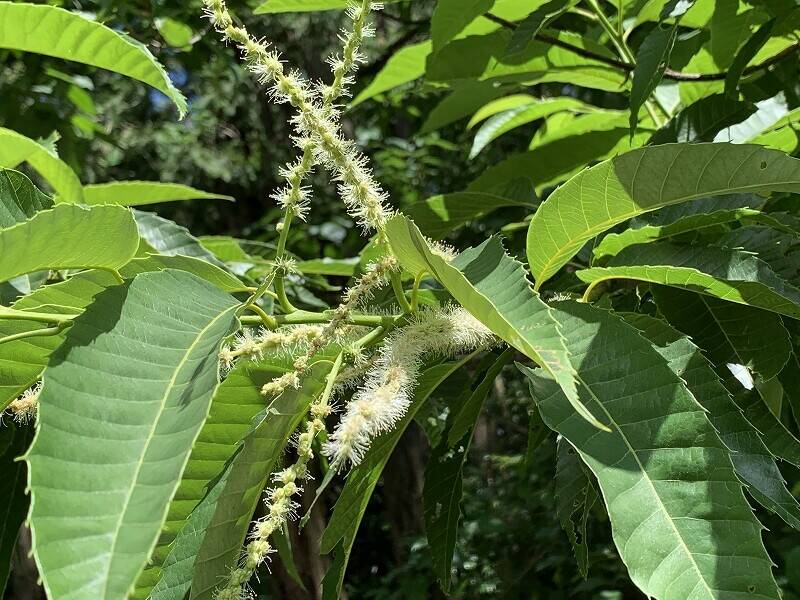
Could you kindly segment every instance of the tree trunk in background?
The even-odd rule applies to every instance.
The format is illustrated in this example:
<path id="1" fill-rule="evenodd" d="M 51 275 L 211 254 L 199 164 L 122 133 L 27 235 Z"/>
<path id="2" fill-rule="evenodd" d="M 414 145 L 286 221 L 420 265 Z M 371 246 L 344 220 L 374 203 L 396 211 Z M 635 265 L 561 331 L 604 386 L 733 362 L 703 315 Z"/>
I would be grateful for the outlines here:
<path id="1" fill-rule="evenodd" d="M 39 576 L 37 567 L 31 553 L 31 538 L 29 529 L 24 523 L 21 528 L 14 552 L 12 556 L 12 567 L 5 595 L 6 600 L 47 600 L 43 588 L 37 583 Z"/>
<path id="2" fill-rule="evenodd" d="M 407 546 L 406 539 L 411 535 L 423 533 L 424 529 L 422 495 L 424 483 L 424 472 L 426 459 L 428 452 L 428 444 L 424 433 L 414 421 L 406 430 L 387 464 L 383 474 L 383 488 L 381 492 L 392 534 L 392 543 L 395 559 L 399 564 L 406 558 Z"/>

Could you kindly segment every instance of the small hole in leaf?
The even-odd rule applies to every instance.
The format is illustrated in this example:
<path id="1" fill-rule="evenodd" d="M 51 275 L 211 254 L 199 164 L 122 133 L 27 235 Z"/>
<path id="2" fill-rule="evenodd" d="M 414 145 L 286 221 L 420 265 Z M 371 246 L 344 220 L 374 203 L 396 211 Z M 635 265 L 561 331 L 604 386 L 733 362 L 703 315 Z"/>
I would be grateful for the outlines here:
<path id="1" fill-rule="evenodd" d="M 767 168 L 767 163 L 766 161 L 762 161 L 760 164 L 760 169 L 763 170 Z"/>
<path id="2" fill-rule="evenodd" d="M 756 586 L 752 584 L 750 584 L 747 589 L 750 594 L 755 593 L 756 589 Z"/>

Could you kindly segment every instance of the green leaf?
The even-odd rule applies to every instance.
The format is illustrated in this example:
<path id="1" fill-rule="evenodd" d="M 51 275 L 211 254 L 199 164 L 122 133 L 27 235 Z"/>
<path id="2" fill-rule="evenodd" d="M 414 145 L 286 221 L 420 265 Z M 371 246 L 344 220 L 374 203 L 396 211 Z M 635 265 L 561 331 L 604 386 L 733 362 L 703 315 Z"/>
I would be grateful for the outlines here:
<path id="1" fill-rule="evenodd" d="M 623 73 L 605 63 L 581 56 L 570 50 L 537 40 L 529 42 L 523 51 L 508 56 L 504 56 L 512 34 L 503 28 L 488 34 L 469 37 L 451 42 L 441 50 L 429 56 L 425 73 L 427 80 L 448 82 L 472 79 L 483 80 L 524 81 L 528 83 L 559 82 L 608 91 L 618 92 L 626 86 L 626 79 Z M 559 31 L 552 34 L 561 40 L 586 50 L 611 57 L 608 51 L 602 46 L 571 32 Z"/>
<path id="2" fill-rule="evenodd" d="M 447 434 L 432 452 L 426 465 L 423 497 L 425 526 L 434 572 L 444 591 L 449 591 L 452 561 L 460 516 L 460 504 L 462 493 L 462 470 L 468 455 L 476 422 L 486 398 L 495 380 L 505 366 L 513 357 L 515 350 L 507 349 L 487 370 L 475 388 L 461 398 L 454 408 L 459 409 L 450 420 Z"/>
<path id="3" fill-rule="evenodd" d="M 353 99 L 351 106 L 355 106 L 367 100 L 401 85 L 408 83 L 417 79 L 425 73 L 426 60 L 432 49 L 432 44 L 430 40 L 406 46 L 395 52 L 367 86 Z"/>
<path id="4" fill-rule="evenodd" d="M 202 259 L 179 255 L 172 256 L 164 255 L 150 255 L 134 259 L 121 268 L 119 272 L 126 279 L 133 277 L 139 273 L 169 269 L 184 271 L 195 275 L 209 282 L 221 290 L 232 294 L 253 291 L 235 276 L 219 267 Z"/>
<path id="5" fill-rule="evenodd" d="M 750 62 L 769 40 L 776 21 L 775 17 L 760 26 L 741 48 L 737 51 L 725 77 L 725 93 L 733 96 L 737 95 L 737 87 L 745 69 Z"/>
<path id="6" fill-rule="evenodd" d="M 160 34 L 169 45 L 180 50 L 185 50 L 190 48 L 194 37 L 194 33 L 191 27 L 185 23 L 169 17 L 160 17 L 155 19 L 154 23 Z"/>
<path id="7" fill-rule="evenodd" d="M 638 147 L 646 142 L 650 135 L 643 126 L 631 141 L 629 134 L 626 115 L 615 111 L 601 111 L 595 114 L 578 115 L 568 126 L 560 127 L 535 140 L 527 152 L 511 155 L 488 169 L 468 186 L 467 191 L 490 193 L 516 199 L 532 201 L 547 188 L 564 180 L 584 169 L 587 164 Z"/>
<path id="8" fill-rule="evenodd" d="M 0 594 L 3 594 L 9 576 L 11 559 L 20 528 L 27 514 L 29 502 L 26 492 L 26 472 L 25 463 L 19 459 L 29 446 L 33 431 L 33 427 L 18 426 L 7 424 L 0 428 L 0 496 L 3 500 L 2 515 L 0 522 Z"/>
<path id="9" fill-rule="evenodd" d="M 37 212 L 52 207 L 53 201 L 43 193 L 23 174 L 17 171 L 6 169 L 0 169 L 0 229 L 9 227 L 17 223 L 25 221 L 30 218 Z"/>
<path id="10" fill-rule="evenodd" d="M 711 142 L 719 132 L 746 119 L 756 111 L 756 107 L 752 103 L 736 99 L 724 94 L 715 94 L 703 98 L 686 107 L 669 120 L 667 124 L 656 132 L 651 139 L 651 144 L 662 144 L 678 142 Z"/>
<path id="11" fill-rule="evenodd" d="M 659 84 L 668 65 L 677 34 L 677 24 L 672 26 L 657 25 L 655 29 L 646 37 L 637 50 L 630 96 L 630 127 L 631 133 L 635 132 L 639 117 L 639 111 Z"/>
<path id="12" fill-rule="evenodd" d="M 788 490 L 772 455 L 762 440 L 760 434 L 744 416 L 714 371 L 713 366 L 700 352 L 698 347 L 662 321 L 642 315 L 625 315 L 625 319 L 644 334 L 654 344 L 661 355 L 668 360 L 671 368 L 685 383 L 695 398 L 708 412 L 708 417 L 723 442 L 731 451 L 731 458 L 734 468 L 748 491 L 761 505 L 777 514 L 793 527 L 800 530 L 800 505 Z"/>
<path id="13" fill-rule="evenodd" d="M 383 470 L 400 438 L 416 413 L 433 391 L 466 362 L 465 359 L 437 365 L 424 370 L 420 376 L 412 401 L 407 412 L 394 428 L 374 439 L 363 459 L 349 474 L 343 489 L 336 503 L 320 543 L 320 553 L 327 554 L 336 549 L 334 564 L 327 573 L 323 581 L 323 599 L 328 600 L 339 599 L 346 566 L 364 513 Z"/>
<path id="14" fill-rule="evenodd" d="M 4 410 L 9 403 L 39 380 L 48 360 L 50 354 L 63 340 L 65 332 L 58 335 L 26 338 L 7 343 L 0 344 L 0 409 Z M 88 271 L 74 276 L 64 282 L 45 286 L 20 299 L 12 307 L 20 311 L 31 310 L 73 316 L 79 313 L 90 304 L 98 293 L 117 283 L 116 279 L 109 273 L 101 271 Z M 48 325 L 25 320 L 0 319 L 0 337 L 44 328 Z"/>
<path id="15" fill-rule="evenodd" d="M 304 274 L 318 274 L 323 275 L 353 277 L 360 259 L 356 256 L 355 258 L 337 259 L 325 258 L 303 261 L 299 261 L 296 265 L 297 270 Z"/>
<path id="16" fill-rule="evenodd" d="M 177 107 L 182 118 L 187 109 L 185 98 L 173 85 L 166 71 L 144 45 L 102 24 L 88 19 L 82 15 L 53 6 L 2 1 L 0 5 L 0 21 L 6 25 L 0 33 L 0 48 L 32 52 L 102 68 L 142 81 L 165 94 Z"/>
<path id="17" fill-rule="evenodd" d="M 709 296 L 672 288 L 654 286 L 653 293 L 661 312 L 673 326 L 691 337 L 695 343 L 706 351 L 713 362 L 721 367 L 728 363 L 736 363 L 744 366 L 768 380 L 779 374 L 790 358 L 792 350 L 789 334 L 783 325 L 779 316 L 774 313 L 720 300 Z"/>
<path id="18" fill-rule="evenodd" d="M 254 14 L 268 14 L 294 12 L 310 12 L 334 10 L 345 10 L 350 4 L 350 0 L 267 0 L 254 9 Z M 384 4 L 403 0 L 385 0 Z"/>
<path id="19" fill-rule="evenodd" d="M 431 21 L 431 35 L 433 52 L 439 51 L 457 35 L 463 31 L 475 18 L 485 13 L 492 7 L 494 0 L 438 0 L 432 14 Z"/>
<path id="20" fill-rule="evenodd" d="M 292 393 L 291 398 L 273 401 L 264 417 L 265 399 L 260 392 L 262 386 L 273 378 L 281 375 L 291 368 L 291 360 L 268 357 L 262 362 L 240 361 L 228 375 L 214 395 L 209 416 L 196 441 L 179 487 L 170 506 L 160 539 L 152 558 L 153 566 L 146 569 L 138 581 L 134 598 L 147 598 L 153 585 L 151 600 L 183 599 L 191 584 L 197 558 L 209 524 L 234 516 L 218 512 L 217 505 L 223 493 L 230 494 L 229 485 L 256 485 L 244 479 L 254 477 L 259 481 L 269 475 L 282 448 L 271 447 L 267 440 L 272 436 L 274 445 L 287 438 L 304 409 L 313 398 L 313 393 L 322 378 L 322 374 L 314 374 L 303 394 Z M 239 521 L 249 518 L 252 508 L 249 515 L 235 515 Z M 255 454 L 259 451 L 269 452 L 260 457 Z M 257 491 L 249 490 L 250 500 Z M 221 574 L 220 565 L 214 565 Z M 298 403 L 296 409 L 290 402 Z M 241 459 L 238 452 L 245 452 Z"/>
<path id="21" fill-rule="evenodd" d="M 425 121 L 420 129 L 421 134 L 429 133 L 471 115 L 486 104 L 507 92 L 503 86 L 497 86 L 490 82 L 476 82 L 468 81 L 453 87 L 452 91 L 429 112 Z"/>
<path id="22" fill-rule="evenodd" d="M 528 43 L 545 27 L 575 4 L 575 0 L 554 0 L 546 1 L 538 0 L 530 4 L 530 8 L 537 7 L 534 11 L 519 23 L 514 31 L 506 49 L 506 54 L 510 55 L 523 51 Z"/>
<path id="23" fill-rule="evenodd" d="M 457 192 L 448 194 L 434 196 L 412 204 L 406 209 L 406 213 L 415 221 L 424 234 L 434 239 L 441 239 L 451 232 L 467 224 L 472 221 L 501 208 L 515 206 L 532 207 L 532 203 L 483 192 Z"/>
<path id="24" fill-rule="evenodd" d="M 83 207 L 76 205 L 57 205 L 53 208 L 38 212 L 30 219 L 0 231 L 0 282 L 23 274 L 46 269 L 93 268 L 115 270 L 127 263 L 136 253 L 139 241 L 135 223 L 129 211 L 123 207 L 107 206 Z"/>
<path id="25" fill-rule="evenodd" d="M 583 171 L 558 188 L 540 207 L 532 218 L 528 232 L 527 257 L 538 288 L 553 275 L 592 237 L 632 217 L 666 206 L 702 197 L 739 192 L 800 191 L 800 160 L 789 157 L 779 152 L 749 145 L 711 144 L 670 144 L 634 150 Z"/>
<path id="26" fill-rule="evenodd" d="M 132 212 L 135 219 L 139 234 L 150 247 L 159 253 L 170 256 L 187 256 L 201 259 L 222 268 L 226 268 L 224 264 L 215 257 L 212 253 L 205 249 L 198 239 L 191 234 L 188 229 L 158 215 L 133 209 Z"/>
<path id="27" fill-rule="evenodd" d="M 232 462 L 225 486 L 218 499 L 213 517 L 197 552 L 191 586 L 191 600 L 211 600 L 214 589 L 222 583 L 239 556 L 256 505 L 272 471 L 282 454 L 291 434 L 299 425 L 312 401 L 321 391 L 332 363 L 326 361 L 318 363 L 305 378 L 300 390 L 288 389 L 256 416 L 250 433 L 244 437 L 241 448 Z M 256 385 L 258 377 L 245 382 L 240 378 L 238 384 L 244 386 L 240 393 L 244 403 L 252 405 L 259 400 L 263 408 L 264 398 Z M 222 434 L 223 427 L 217 426 L 216 430 Z"/>
<path id="28" fill-rule="evenodd" d="M 497 114 L 521 107 L 533 104 L 539 99 L 529 94 L 512 94 L 491 101 L 481 106 L 481 108 L 475 112 L 468 123 L 467 128 L 471 129 L 480 122 L 485 120 Z"/>
<path id="29" fill-rule="evenodd" d="M 596 260 L 601 260 L 613 257 L 629 246 L 664 240 L 683 234 L 737 221 L 751 219 L 758 219 L 762 216 L 761 212 L 748 208 L 738 208 L 727 210 L 718 210 L 713 212 L 689 215 L 663 226 L 653 225 L 647 225 L 634 229 L 627 229 L 620 234 L 613 233 L 606 235 L 598 245 L 593 248 L 593 254 Z"/>
<path id="30" fill-rule="evenodd" d="M 636 330 L 609 312 L 573 302 L 558 302 L 556 306 L 579 378 L 581 400 L 613 427 L 611 432 L 599 432 L 577 415 L 552 379 L 521 366 L 531 381 L 543 419 L 575 447 L 597 478 L 610 517 L 614 541 L 634 583 L 647 595 L 660 600 L 711 599 L 757 597 L 777 600 L 780 596 L 771 571 L 772 564 L 761 541 L 761 527 L 745 499 L 727 450 L 701 407 L 661 355 Z"/>
<path id="31" fill-rule="evenodd" d="M 498 238 L 491 238 L 479 246 L 466 250 L 450 263 L 432 251 L 416 226 L 402 215 L 397 215 L 388 222 L 386 230 L 390 244 L 401 265 L 414 276 L 426 272 L 435 277 L 460 304 L 503 340 L 545 368 L 563 388 L 577 411 L 597 427 L 604 428 L 577 399 L 575 374 L 571 366 L 563 337 L 553 312 L 531 288 L 522 265 L 506 254 Z"/>
<path id="32" fill-rule="evenodd" d="M 126 206 L 135 206 L 165 202 L 198 199 L 208 199 L 233 200 L 230 196 L 215 194 L 198 190 L 189 186 L 179 184 L 143 181 L 116 181 L 107 183 L 87 185 L 83 187 L 84 203 L 89 205 L 98 204 L 110 204 Z"/>
<path id="33" fill-rule="evenodd" d="M 538 100 L 510 109 L 490 117 L 481 127 L 476 134 L 470 151 L 469 158 L 473 158 L 495 139 L 516 128 L 553 114 L 567 110 L 582 111 L 590 110 L 589 105 L 579 100 L 567 97 L 557 97 Z"/>
<path id="34" fill-rule="evenodd" d="M 235 326 L 237 301 L 200 279 L 187 273 L 170 270 L 142 274 L 131 281 L 102 292 L 69 330 L 64 343 L 52 356 L 44 377 L 36 437 L 28 456 L 32 497 L 30 518 L 34 550 L 45 588 L 51 598 L 85 597 L 115 599 L 126 598 L 152 550 L 195 439 L 206 418 L 218 381 L 218 352 L 221 341 Z"/>
<path id="35" fill-rule="evenodd" d="M 710 247 L 683 246 L 664 242 L 629 246 L 610 260 L 608 267 L 598 267 L 577 271 L 578 279 L 591 284 L 584 297 L 591 297 L 595 288 L 603 282 L 619 278 L 629 279 L 672 286 L 737 303 L 761 308 L 800 319 L 800 290 L 779 277 L 768 265 L 751 254 L 741 251 Z"/>
<path id="36" fill-rule="evenodd" d="M 11 168 L 18 166 L 21 162 L 28 162 L 49 184 L 62 202 L 77 203 L 83 202 L 83 193 L 81 184 L 75 172 L 53 152 L 37 142 L 12 130 L 0 127 L 0 166 Z M 2 16 L 3 6 L 7 2 L 0 2 L 0 16 Z"/>
<path id="37" fill-rule="evenodd" d="M 586 467 L 574 448 L 562 437 L 557 444 L 557 456 L 555 480 L 556 515 L 571 544 L 581 574 L 584 579 L 587 577 L 589 564 L 587 533 L 587 524 L 591 509 L 597 500 L 597 493 Z"/>

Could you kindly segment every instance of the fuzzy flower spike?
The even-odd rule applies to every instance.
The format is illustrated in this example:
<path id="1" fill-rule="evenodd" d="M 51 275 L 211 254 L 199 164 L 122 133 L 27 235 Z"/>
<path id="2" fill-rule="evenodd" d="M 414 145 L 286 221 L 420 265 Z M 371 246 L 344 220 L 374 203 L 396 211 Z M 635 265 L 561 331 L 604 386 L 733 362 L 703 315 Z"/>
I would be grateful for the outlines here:
<path id="1" fill-rule="evenodd" d="M 393 428 L 406 412 L 410 404 L 423 358 L 430 356 L 451 356 L 491 345 L 495 340 L 491 331 L 461 307 L 422 311 L 406 326 L 395 331 L 382 345 L 375 362 L 366 375 L 364 384 L 356 391 L 337 427 L 325 445 L 324 452 L 341 470 L 347 462 L 356 465 L 360 462 L 374 437 Z"/>
<path id="2" fill-rule="evenodd" d="M 356 150 L 353 143 L 343 138 L 332 108 L 315 105 L 310 87 L 297 72 L 287 72 L 277 52 L 269 50 L 268 44 L 251 36 L 245 28 L 235 26 L 223 0 L 204 0 L 206 11 L 223 37 L 237 44 L 244 57 L 247 67 L 262 83 L 270 85 L 270 95 L 275 102 L 287 102 L 299 112 L 292 120 L 304 148 L 310 142 L 316 159 L 330 169 L 339 184 L 339 191 L 351 215 L 361 224 L 365 231 L 383 230 L 390 212 L 385 208 L 386 194 L 373 178 L 367 166 L 366 158 Z M 326 95 L 332 99 L 335 92 L 340 93 L 345 81 L 346 70 L 352 70 L 357 61 L 356 42 L 348 60 L 346 48 L 342 64 L 335 73 L 334 89 Z M 364 34 L 363 17 L 373 5 L 364 0 L 352 13 L 360 18 L 359 44 Z M 308 163 L 301 159 L 296 170 L 302 175 Z"/>

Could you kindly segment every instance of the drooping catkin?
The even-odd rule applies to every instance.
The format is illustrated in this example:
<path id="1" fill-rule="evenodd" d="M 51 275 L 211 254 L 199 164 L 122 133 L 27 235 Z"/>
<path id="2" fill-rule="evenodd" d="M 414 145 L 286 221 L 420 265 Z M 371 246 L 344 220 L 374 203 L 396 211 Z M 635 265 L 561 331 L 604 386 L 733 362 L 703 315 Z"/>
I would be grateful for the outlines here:
<path id="1" fill-rule="evenodd" d="M 299 73 L 292 71 L 287 73 L 277 52 L 270 51 L 267 43 L 252 37 L 245 28 L 235 26 L 223 0 L 204 0 L 207 13 L 224 38 L 235 43 L 243 54 L 247 67 L 262 83 L 270 85 L 270 94 L 274 101 L 290 103 L 299 113 L 291 120 L 297 130 L 299 139 L 310 141 L 316 159 L 330 169 L 339 184 L 339 191 L 350 213 L 366 231 L 383 229 L 390 212 L 384 205 L 387 196 L 371 175 L 365 157 L 357 151 L 353 143 L 343 138 L 336 117 L 337 112 L 315 103 L 312 90 Z M 292 173 L 305 177 L 308 164 L 301 158 Z M 280 196 L 283 202 L 295 201 L 286 195 L 292 191 L 291 184 L 287 192 Z M 354 50 L 351 62 L 346 66 L 351 70 L 356 62 Z M 302 195 L 299 189 L 293 193 Z M 302 203 L 300 196 L 294 199 Z M 343 70 L 341 78 L 347 76 Z"/>
<path id="2" fill-rule="evenodd" d="M 387 338 L 379 349 L 375 363 L 367 372 L 364 383 L 354 394 L 337 426 L 324 447 L 325 454 L 341 469 L 348 462 L 355 465 L 360 462 L 374 437 L 391 429 L 406 412 L 411 401 L 418 377 L 422 359 L 427 356 L 450 356 L 490 345 L 495 339 L 490 330 L 461 307 L 422 311 L 413 320 Z"/>

